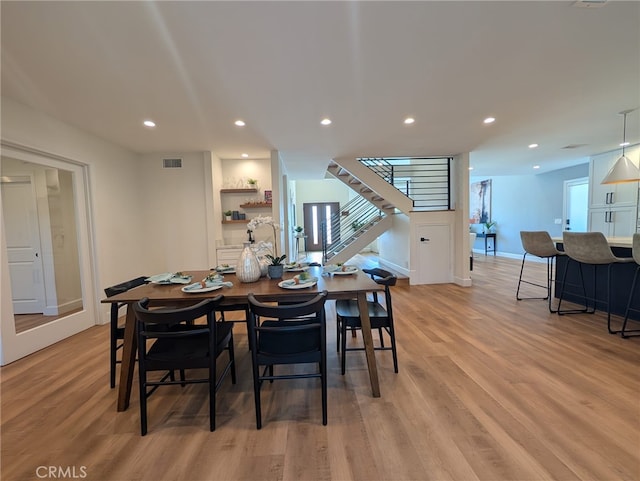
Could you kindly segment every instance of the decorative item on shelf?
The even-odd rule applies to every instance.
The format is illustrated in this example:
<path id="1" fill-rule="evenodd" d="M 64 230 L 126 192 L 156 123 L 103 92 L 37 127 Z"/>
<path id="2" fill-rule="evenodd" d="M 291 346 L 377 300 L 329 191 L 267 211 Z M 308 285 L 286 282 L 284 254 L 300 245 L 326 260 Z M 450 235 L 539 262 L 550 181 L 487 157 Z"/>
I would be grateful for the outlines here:
<path id="1" fill-rule="evenodd" d="M 229 221 L 232 220 L 232 211 L 230 210 L 228 210 L 224 212 L 225 220 Z"/>
<path id="2" fill-rule="evenodd" d="M 279 257 L 273 256 L 268 253 L 265 257 L 271 262 L 268 266 L 268 275 L 270 279 L 282 279 L 284 266 L 282 263 L 286 258 L 286 254 Z"/>
<path id="3" fill-rule="evenodd" d="M 258 180 L 257 179 L 249 178 L 247 181 L 249 188 L 256 189 L 257 189 Z"/>
<path id="4" fill-rule="evenodd" d="M 249 243 L 253 244 L 255 241 L 255 239 L 253 237 L 253 231 L 251 229 L 247 229 L 248 239 Z"/>
<path id="5" fill-rule="evenodd" d="M 239 220 L 246 220 L 246 214 L 244 213 L 239 213 Z"/>
<path id="6" fill-rule="evenodd" d="M 239 215 L 239 211 L 232 211 L 232 219 L 234 220 L 238 220 L 240 219 Z"/>
<path id="7" fill-rule="evenodd" d="M 495 232 L 495 228 L 496 222 L 494 221 L 488 221 L 483 224 L 483 230 L 485 234 Z"/>
<path id="8" fill-rule="evenodd" d="M 261 276 L 261 267 L 257 257 L 253 250 L 251 248 L 251 244 L 248 242 L 244 242 L 244 247 L 238 260 L 236 266 L 236 276 L 240 282 L 247 283 L 255 282 L 259 280 Z"/>
<path id="9" fill-rule="evenodd" d="M 272 202 L 272 190 L 265 190 L 264 192 L 264 196 L 265 202 L 271 204 Z"/>

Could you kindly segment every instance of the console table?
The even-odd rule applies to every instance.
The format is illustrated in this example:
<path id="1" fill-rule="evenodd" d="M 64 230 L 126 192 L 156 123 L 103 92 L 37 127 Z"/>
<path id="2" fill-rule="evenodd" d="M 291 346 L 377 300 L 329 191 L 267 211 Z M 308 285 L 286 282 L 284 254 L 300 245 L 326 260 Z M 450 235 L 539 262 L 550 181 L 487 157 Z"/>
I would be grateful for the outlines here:
<path id="1" fill-rule="evenodd" d="M 497 243 L 496 233 L 478 233 L 477 236 L 479 238 L 484 238 L 485 256 L 489 252 L 493 252 L 494 256 L 496 255 Z M 492 241 L 489 243 L 489 239 Z"/>

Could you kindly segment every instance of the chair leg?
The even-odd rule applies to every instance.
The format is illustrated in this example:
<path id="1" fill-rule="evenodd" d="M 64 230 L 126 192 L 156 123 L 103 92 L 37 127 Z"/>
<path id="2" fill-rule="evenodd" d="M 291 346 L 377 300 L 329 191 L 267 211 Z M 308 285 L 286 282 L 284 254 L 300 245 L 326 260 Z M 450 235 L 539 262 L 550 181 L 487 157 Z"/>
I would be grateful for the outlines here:
<path id="1" fill-rule="evenodd" d="M 522 278 L 524 267 L 526 255 L 526 251 L 523 256 L 522 261 L 520 273 L 517 287 L 516 298 L 517 300 L 521 300 L 523 299 L 519 297 L 520 285 L 521 287 Z"/>
<path id="2" fill-rule="evenodd" d="M 214 355 L 209 368 L 209 402 L 210 430 L 211 432 L 215 431 L 216 427 L 215 412 L 216 414 L 216 375 L 217 367 L 216 356 Z"/>
<path id="3" fill-rule="evenodd" d="M 547 288 L 548 306 L 550 313 L 556 313 L 557 309 L 554 310 L 552 307 L 552 290 L 554 280 L 553 277 L 553 261 L 554 257 L 549 257 L 551 258 L 547 258 Z"/>
<path id="4" fill-rule="evenodd" d="M 336 352 L 340 353 L 341 333 L 341 320 L 339 316 L 336 316 Z"/>
<path id="5" fill-rule="evenodd" d="M 253 368 L 254 374 L 254 396 L 256 419 L 256 427 L 259 431 L 262 426 L 261 409 L 261 405 L 260 392 L 261 384 L 259 380 L 259 367 L 255 361 Z"/>
<path id="6" fill-rule="evenodd" d="M 638 276 L 640 270 L 640 266 L 638 266 L 635 271 L 632 283 L 624 319 L 622 327 L 620 332 L 622 338 L 636 337 L 640 335 L 640 329 L 638 329 L 627 331 L 626 329 L 627 323 L 629 319 L 629 314 L 631 310 L 632 301 L 633 299 Z M 626 334 L 628 332 L 635 334 L 630 335 Z"/>
<path id="7" fill-rule="evenodd" d="M 381 348 L 384 348 L 384 342 L 382 328 L 380 328 L 378 329 L 379 333 L 379 336 Z"/>
<path id="8" fill-rule="evenodd" d="M 396 344 L 395 331 L 394 326 L 392 321 L 390 319 L 390 326 L 388 332 L 389 332 L 392 351 L 393 360 L 394 366 L 394 372 L 398 374 L 398 366 L 397 353 Z"/>
<path id="9" fill-rule="evenodd" d="M 559 301 L 556 313 L 560 315 L 582 313 L 587 313 L 592 314 L 595 312 L 595 308 L 589 312 L 588 302 L 582 267 L 582 263 L 577 263 L 579 268 L 580 280 L 582 288 L 583 294 L 583 298 L 585 301 L 585 308 L 583 309 L 566 310 L 562 311 L 561 308 L 561 304 L 563 300 L 565 291 L 567 275 L 569 266 L 571 259 L 567 259 L 563 275 L 561 290 Z"/>
<path id="10" fill-rule="evenodd" d="M 346 323 L 343 321 L 341 324 L 341 374 L 344 375 L 346 370 Z"/>
<path id="11" fill-rule="evenodd" d="M 322 399 L 322 423 L 325 427 L 327 424 L 327 372 L 326 351 L 323 351 L 321 360 L 320 365 L 321 381 Z"/>
<path id="12" fill-rule="evenodd" d="M 144 368 L 145 367 L 141 367 L 139 362 L 139 394 L 140 414 L 141 432 L 141 436 L 145 436 L 147 433 L 147 399 L 146 372 Z"/>
<path id="13" fill-rule="evenodd" d="M 236 371 L 235 358 L 234 345 L 233 332 L 231 332 L 228 347 L 229 360 L 231 364 L 231 374 L 232 384 L 236 384 Z"/>

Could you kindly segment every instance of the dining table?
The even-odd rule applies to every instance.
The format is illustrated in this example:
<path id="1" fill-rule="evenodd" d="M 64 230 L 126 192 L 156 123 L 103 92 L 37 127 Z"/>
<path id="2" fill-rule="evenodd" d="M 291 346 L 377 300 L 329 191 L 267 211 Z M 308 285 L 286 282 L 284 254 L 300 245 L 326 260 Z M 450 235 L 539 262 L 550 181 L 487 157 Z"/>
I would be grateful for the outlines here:
<path id="1" fill-rule="evenodd" d="M 368 275 L 359 269 L 349 272 L 337 271 L 333 273 L 326 273 L 321 266 L 311 266 L 305 271 L 311 276 L 317 279 L 316 283 L 307 287 L 295 287 L 281 282 L 291 280 L 298 272 L 285 272 L 282 279 L 271 279 L 262 276 L 258 281 L 249 283 L 240 282 L 234 273 L 223 273 L 224 285 L 214 290 L 197 289 L 193 291 L 186 290 L 184 284 L 164 283 L 148 283 L 102 300 L 101 303 L 122 303 L 127 304 L 123 344 L 123 350 L 117 402 L 117 411 L 125 411 L 129 406 L 133 381 L 137 346 L 135 331 L 135 317 L 133 304 L 144 298 L 148 298 L 151 306 L 175 306 L 191 304 L 220 295 L 224 295 L 223 304 L 248 304 L 248 294 L 252 293 L 258 300 L 265 302 L 294 302 L 308 299 L 309 295 L 327 290 L 329 299 L 357 299 L 361 320 L 363 337 L 370 383 L 373 397 L 380 397 L 380 390 L 372 336 L 367 304 L 367 292 L 384 291 L 384 286 L 379 285 Z M 206 279 L 214 270 L 181 271 L 195 282 Z"/>

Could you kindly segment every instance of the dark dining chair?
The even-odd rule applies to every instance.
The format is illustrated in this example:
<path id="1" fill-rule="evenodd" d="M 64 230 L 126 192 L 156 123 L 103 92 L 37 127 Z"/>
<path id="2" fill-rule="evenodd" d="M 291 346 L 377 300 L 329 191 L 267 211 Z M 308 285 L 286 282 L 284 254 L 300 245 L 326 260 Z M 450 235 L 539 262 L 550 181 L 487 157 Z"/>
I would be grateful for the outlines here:
<path id="1" fill-rule="evenodd" d="M 232 383 L 236 384 L 236 376 L 233 337 L 233 323 L 216 321 L 215 310 L 224 297 L 220 295 L 188 307 L 167 309 L 161 308 L 150 310 L 147 297 L 134 304 L 136 319 L 136 329 L 139 354 L 138 366 L 139 376 L 141 436 L 147 434 L 147 399 L 159 387 L 165 385 L 182 385 L 200 383 L 209 383 L 209 404 L 210 430 L 215 431 L 216 393 L 227 375 L 231 374 Z M 228 361 L 220 368 L 221 374 L 217 377 L 217 359 L 224 351 L 228 351 Z M 187 379 L 186 370 L 207 370 L 206 377 L 195 373 L 196 377 Z M 148 374 L 154 371 L 169 371 L 156 380 L 149 379 Z M 194 322 L 202 316 L 206 317 L 206 325 Z M 176 381 L 172 373 L 178 369 L 181 378 Z"/>
<path id="2" fill-rule="evenodd" d="M 125 303 L 111 303 L 110 314 L 110 387 L 115 388 L 116 372 L 116 365 L 122 362 L 117 357 L 117 351 L 123 348 L 123 344 L 121 341 L 124 337 L 124 326 L 119 324 L 119 318 L 123 308 L 128 305 Z M 125 292 L 133 288 L 147 283 L 147 276 L 142 276 L 130 280 L 104 289 L 105 294 L 108 298 L 120 293 Z"/>
<path id="3" fill-rule="evenodd" d="M 520 234 L 522 244 L 524 251 L 516 295 L 517 301 L 528 299 L 537 299 L 548 300 L 548 307 L 551 314 L 558 311 L 552 308 L 552 287 L 554 282 L 553 275 L 553 267 L 554 261 L 557 257 L 567 255 L 563 252 L 558 250 L 547 231 L 521 231 Z M 542 285 L 539 280 L 530 277 L 524 278 L 525 263 L 527 255 L 531 255 L 545 260 L 547 269 L 546 282 Z M 544 288 L 546 296 L 542 297 L 520 297 L 520 290 L 523 283 L 533 286 Z"/>
<path id="4" fill-rule="evenodd" d="M 321 384 L 322 424 L 327 425 L 327 378 L 326 355 L 326 320 L 324 308 L 328 293 L 324 291 L 309 299 L 295 304 L 277 305 L 259 302 L 253 294 L 249 294 L 250 321 L 248 325 L 248 331 L 252 362 L 257 430 L 262 428 L 261 400 L 260 393 L 264 381 L 287 380 L 305 378 L 320 378 Z M 293 373 L 285 368 L 285 372 L 276 375 L 275 366 L 288 365 L 293 364 L 317 364 L 317 370 L 307 373 Z"/>
<path id="5" fill-rule="evenodd" d="M 368 312 L 371 324 L 371 329 L 378 329 L 380 345 L 375 347 L 374 350 L 392 350 L 394 372 L 398 374 L 397 349 L 390 287 L 395 285 L 397 281 L 397 276 L 385 270 L 378 268 L 363 269 L 376 283 L 384 286 L 385 301 L 383 306 L 379 301 L 378 292 L 371 293 L 372 300 L 367 301 Z M 348 330 L 354 334 L 362 329 L 362 324 L 357 299 L 336 301 L 337 333 L 337 340 L 338 348 L 341 352 L 341 372 L 344 376 L 346 369 L 346 351 L 365 351 L 364 347 L 347 347 L 346 334 Z M 383 332 L 389 336 L 390 346 L 385 346 Z"/>

